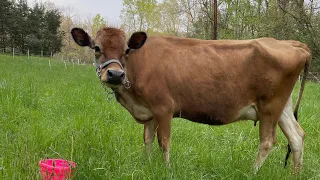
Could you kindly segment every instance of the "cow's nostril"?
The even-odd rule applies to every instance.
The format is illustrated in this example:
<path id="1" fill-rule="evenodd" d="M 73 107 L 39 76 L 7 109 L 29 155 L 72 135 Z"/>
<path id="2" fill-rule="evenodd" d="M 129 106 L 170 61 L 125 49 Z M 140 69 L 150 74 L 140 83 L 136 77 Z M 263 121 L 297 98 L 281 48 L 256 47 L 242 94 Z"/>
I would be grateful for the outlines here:
<path id="1" fill-rule="evenodd" d="M 113 75 L 112 71 L 108 70 L 107 73 L 108 77 L 112 77 Z"/>
<path id="2" fill-rule="evenodd" d="M 123 71 L 120 76 L 122 79 L 125 77 L 125 73 Z"/>

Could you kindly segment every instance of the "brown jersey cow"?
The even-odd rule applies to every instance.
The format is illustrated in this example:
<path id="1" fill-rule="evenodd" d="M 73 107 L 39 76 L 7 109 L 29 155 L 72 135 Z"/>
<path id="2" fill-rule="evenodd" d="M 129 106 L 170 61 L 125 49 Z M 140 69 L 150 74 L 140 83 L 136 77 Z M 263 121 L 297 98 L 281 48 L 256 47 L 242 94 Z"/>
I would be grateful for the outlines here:
<path id="1" fill-rule="evenodd" d="M 306 45 L 297 41 L 282 41 L 269 38 L 264 38 L 249 40 L 205 40 L 160 36 L 148 36 L 143 32 L 135 32 L 126 43 L 125 33 L 120 29 L 107 27 L 98 31 L 95 39 L 91 39 L 89 35 L 82 29 L 74 28 L 71 33 L 76 43 L 81 46 L 88 46 L 95 50 L 95 63 L 97 67 L 97 73 L 103 83 L 114 91 L 117 101 L 130 112 L 136 121 L 144 125 L 144 140 L 147 152 L 151 150 L 152 143 L 156 133 L 160 147 L 164 152 L 165 161 L 169 162 L 170 137 L 171 133 L 171 120 L 176 116 L 196 122 L 212 125 L 222 125 L 241 120 L 250 120 L 259 121 L 259 130 L 260 144 L 254 167 L 255 171 L 259 169 L 268 155 L 276 138 L 276 127 L 278 123 L 288 140 L 293 153 L 294 170 L 300 170 L 302 166 L 304 132 L 297 122 L 292 109 L 291 93 L 300 73 L 304 68 L 304 74 L 298 101 L 295 111 L 296 115 L 302 94 L 309 65 L 311 60 L 310 51 Z"/>

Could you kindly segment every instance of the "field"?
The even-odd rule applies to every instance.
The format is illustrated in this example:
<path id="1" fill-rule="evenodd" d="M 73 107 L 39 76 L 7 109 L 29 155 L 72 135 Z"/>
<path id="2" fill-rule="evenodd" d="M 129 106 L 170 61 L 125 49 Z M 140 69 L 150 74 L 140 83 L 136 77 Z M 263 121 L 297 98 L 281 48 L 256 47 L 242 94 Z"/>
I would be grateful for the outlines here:
<path id="1" fill-rule="evenodd" d="M 74 65 L 51 60 L 49 65 L 49 59 L 43 58 L 33 58 L 29 60 L 25 57 L 0 55 L 0 179 L 40 179 L 38 163 L 40 159 L 51 158 L 62 158 L 72 160 L 77 163 L 77 171 L 74 179 L 239 179 L 320 179 L 320 84 L 308 82 L 300 109 L 299 120 L 306 133 L 305 143 L 304 166 L 302 172 L 296 176 L 291 173 L 292 158 L 288 168 L 283 168 L 287 141 L 278 128 L 278 142 L 274 147 L 262 168 L 255 176 L 252 172 L 252 168 L 258 148 L 258 128 L 250 121 L 244 121 L 225 126 L 211 126 L 194 123 L 180 119 L 173 119 L 171 158 L 171 167 L 166 167 L 163 162 L 161 153 L 155 140 L 151 161 L 145 156 L 143 140 L 143 126 L 135 122 L 128 112 L 114 100 L 108 102 L 92 66 Z M 294 100 L 297 96 L 298 84 L 295 89 Z"/>

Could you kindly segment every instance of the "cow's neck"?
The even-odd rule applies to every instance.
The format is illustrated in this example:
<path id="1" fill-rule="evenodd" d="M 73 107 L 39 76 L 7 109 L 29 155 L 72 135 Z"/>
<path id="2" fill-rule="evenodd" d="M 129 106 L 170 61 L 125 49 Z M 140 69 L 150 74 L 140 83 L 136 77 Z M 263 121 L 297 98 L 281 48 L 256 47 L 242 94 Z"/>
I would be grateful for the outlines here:
<path id="1" fill-rule="evenodd" d="M 112 89 L 115 95 L 117 101 L 121 104 L 121 102 L 125 99 L 127 99 L 124 97 L 128 96 L 126 95 L 130 93 L 128 91 L 130 90 L 123 88 L 125 87 L 121 86 L 115 89 Z"/>
<path id="2" fill-rule="evenodd" d="M 142 124 L 150 120 L 152 120 L 153 116 L 151 110 L 143 104 L 144 103 L 136 98 L 131 89 L 127 89 L 122 86 L 117 89 L 114 90 L 115 96 L 118 102 L 125 108 L 126 108 L 135 119 L 138 123 L 142 123 Z"/>

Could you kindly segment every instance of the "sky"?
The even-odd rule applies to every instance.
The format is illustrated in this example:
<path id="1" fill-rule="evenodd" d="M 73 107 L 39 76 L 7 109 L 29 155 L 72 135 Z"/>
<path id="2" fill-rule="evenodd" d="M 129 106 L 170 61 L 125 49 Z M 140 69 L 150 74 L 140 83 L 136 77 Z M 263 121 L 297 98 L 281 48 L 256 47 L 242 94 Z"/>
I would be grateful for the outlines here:
<path id="1" fill-rule="evenodd" d="M 99 14 L 103 17 L 106 18 L 108 23 L 115 24 L 119 24 L 120 22 L 120 14 L 122 7 L 122 0 L 27 0 L 30 7 L 31 6 L 33 5 L 35 1 L 40 2 L 44 2 L 48 1 L 53 2 L 56 6 L 57 8 L 61 9 L 69 7 L 73 8 L 76 12 L 81 18 L 93 17 L 97 14 Z"/>

